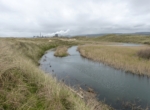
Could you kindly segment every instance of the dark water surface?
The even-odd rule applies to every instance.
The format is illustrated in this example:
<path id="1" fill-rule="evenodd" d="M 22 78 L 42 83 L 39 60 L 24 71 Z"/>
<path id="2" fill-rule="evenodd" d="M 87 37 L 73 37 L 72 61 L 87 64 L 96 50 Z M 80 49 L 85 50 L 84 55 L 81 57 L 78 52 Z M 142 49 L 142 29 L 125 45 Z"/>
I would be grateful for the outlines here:
<path id="1" fill-rule="evenodd" d="M 141 76 L 135 75 L 129 73 L 125 73 L 124 71 L 114 69 L 114 68 L 105 65 L 101 63 L 94 62 L 81 57 L 78 51 L 76 46 L 72 47 L 71 47 L 68 51 L 70 55 L 66 57 L 61 58 L 57 57 L 54 56 L 54 52 L 52 51 L 47 52 L 41 59 L 40 64 L 41 62 L 41 69 L 48 73 L 55 74 L 58 79 L 61 80 L 65 80 L 65 83 L 71 86 L 74 86 L 79 85 L 83 88 L 85 89 L 88 87 L 90 87 L 94 89 L 98 95 L 98 99 L 101 100 L 105 100 L 105 104 L 106 103 L 119 110 L 123 109 L 122 103 L 120 102 L 125 101 L 123 102 L 129 101 L 142 107 L 145 108 L 150 105 L 150 79 L 145 76 Z M 127 109 L 129 108 L 124 108 Z"/>

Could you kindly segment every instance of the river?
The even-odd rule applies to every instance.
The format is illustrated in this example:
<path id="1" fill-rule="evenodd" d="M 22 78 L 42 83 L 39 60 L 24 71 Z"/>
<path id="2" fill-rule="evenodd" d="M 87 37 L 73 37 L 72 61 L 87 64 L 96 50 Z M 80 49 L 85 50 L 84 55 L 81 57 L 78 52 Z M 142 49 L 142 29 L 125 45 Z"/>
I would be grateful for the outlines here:
<path id="1" fill-rule="evenodd" d="M 68 85 L 73 87 L 80 86 L 84 89 L 86 90 L 88 86 L 89 87 L 90 87 L 99 95 L 97 96 L 100 101 L 105 101 L 106 104 L 110 105 L 116 109 L 119 110 L 123 109 L 123 104 L 122 102 L 130 102 L 136 104 L 138 107 L 139 105 L 143 108 L 147 108 L 145 107 L 150 106 L 150 78 L 149 78 L 145 76 L 140 76 L 129 73 L 127 73 L 124 71 L 115 69 L 101 63 L 95 62 L 92 61 L 81 57 L 79 52 L 77 50 L 77 46 L 72 47 L 68 49 L 69 56 L 61 58 L 57 57 L 54 56 L 54 51 L 49 51 L 42 57 L 40 61 L 41 65 L 40 68 L 46 72 L 56 76 L 58 80 L 64 80 L 64 82 Z M 130 45 L 122 44 L 126 46 L 132 46 Z M 131 109 L 129 108 L 124 108 L 126 110 Z"/>

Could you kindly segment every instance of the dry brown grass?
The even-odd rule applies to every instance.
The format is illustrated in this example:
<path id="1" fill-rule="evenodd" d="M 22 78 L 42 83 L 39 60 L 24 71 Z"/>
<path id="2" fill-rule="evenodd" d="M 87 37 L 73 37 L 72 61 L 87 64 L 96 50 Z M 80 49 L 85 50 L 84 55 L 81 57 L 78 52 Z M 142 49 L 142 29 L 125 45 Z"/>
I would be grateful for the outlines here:
<path id="1" fill-rule="evenodd" d="M 88 45 L 84 46 L 79 46 L 79 48 L 78 49 L 82 56 L 93 60 L 96 61 L 101 62 L 116 68 L 119 69 L 126 70 L 124 71 L 129 71 L 133 73 L 141 75 L 145 75 L 150 76 L 150 70 L 149 66 L 150 64 L 150 60 L 146 60 L 138 57 L 137 53 L 139 50 L 147 48 L 147 46 L 135 47 L 129 47 L 117 46 L 113 46 L 91 45 Z"/>
<path id="2" fill-rule="evenodd" d="M 60 46 L 56 48 L 54 55 L 57 57 L 64 57 L 68 55 L 67 50 L 68 50 L 68 46 Z"/>
<path id="3" fill-rule="evenodd" d="M 150 48 L 146 48 L 148 49 L 139 50 L 137 53 L 138 56 L 142 58 L 149 59 L 150 59 Z"/>
<path id="4" fill-rule="evenodd" d="M 45 110 L 94 110 L 94 106 L 97 106 L 95 105 L 91 106 L 87 104 L 79 97 L 74 93 L 69 90 L 63 83 L 59 82 L 55 78 L 50 75 L 46 74 L 38 68 L 37 63 L 38 63 L 38 59 L 43 55 L 45 51 L 51 48 L 57 47 L 59 45 L 64 45 L 64 44 L 69 46 L 74 44 L 54 40 L 51 42 L 47 42 L 46 43 L 47 39 L 0 39 L 0 109 L 11 110 Z"/>
<path id="5" fill-rule="evenodd" d="M 41 42 L 36 42 L 32 43 L 31 41 L 19 40 L 14 40 L 10 41 L 6 39 L 6 40 L 1 39 L 0 42 L 0 50 L 1 48 L 0 55 L 0 109 L 14 110 L 19 109 L 33 109 L 38 110 L 36 109 L 45 110 L 59 110 L 74 109 L 78 110 L 79 109 L 83 109 L 87 110 L 89 109 L 86 105 L 82 99 L 81 99 L 75 94 L 70 91 L 61 83 L 58 83 L 57 80 L 49 75 L 45 74 L 36 66 L 34 61 L 38 58 L 40 54 L 36 54 L 41 52 L 44 47 L 38 47 L 41 46 Z M 35 59 L 31 58 L 35 57 Z M 48 46 L 51 47 L 53 46 Z"/>

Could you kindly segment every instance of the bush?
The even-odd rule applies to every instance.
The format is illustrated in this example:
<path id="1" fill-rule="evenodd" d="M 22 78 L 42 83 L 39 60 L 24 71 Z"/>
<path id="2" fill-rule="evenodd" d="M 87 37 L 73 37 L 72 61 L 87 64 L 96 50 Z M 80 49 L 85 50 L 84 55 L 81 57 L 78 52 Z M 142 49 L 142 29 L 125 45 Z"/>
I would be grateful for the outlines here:
<path id="1" fill-rule="evenodd" d="M 138 51 L 137 55 L 142 58 L 149 59 L 150 59 L 150 48 L 146 49 Z"/>

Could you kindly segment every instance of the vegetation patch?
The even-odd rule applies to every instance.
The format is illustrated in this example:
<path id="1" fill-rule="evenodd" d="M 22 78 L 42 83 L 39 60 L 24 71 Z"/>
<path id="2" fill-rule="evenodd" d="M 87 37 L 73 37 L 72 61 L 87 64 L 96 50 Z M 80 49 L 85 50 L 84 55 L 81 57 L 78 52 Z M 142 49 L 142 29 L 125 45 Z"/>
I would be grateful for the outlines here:
<path id="1" fill-rule="evenodd" d="M 149 59 L 150 59 L 150 48 L 147 49 L 139 50 L 137 53 L 138 56 L 142 58 Z"/>
<path id="2" fill-rule="evenodd" d="M 68 55 L 67 49 L 68 51 L 68 46 L 58 46 L 55 51 L 54 55 L 57 57 L 64 57 Z"/>
<path id="3" fill-rule="evenodd" d="M 87 106 L 83 100 L 78 97 L 73 93 L 66 88 L 63 83 L 59 83 L 56 79 L 51 76 L 44 73 L 39 69 L 37 65 L 40 58 L 44 53 L 47 50 L 51 48 L 57 47 L 58 45 L 62 45 L 64 44 L 69 46 L 74 44 L 70 42 L 66 42 L 57 40 L 55 40 L 52 42 L 47 42 L 47 39 L 0 39 L 0 49 L 1 47 L 0 56 L 0 109 L 11 110 L 18 110 L 22 109 L 25 110 L 29 109 L 36 110 L 59 110 L 76 109 L 80 109 L 87 110 L 91 108 Z"/>
<path id="4" fill-rule="evenodd" d="M 150 44 L 150 36 L 142 35 L 123 35 L 109 34 L 111 35 L 106 35 L 101 37 L 97 37 L 96 40 L 103 41 L 115 42 L 119 42 L 134 43 L 139 43 L 146 44 Z"/>
<path id="5" fill-rule="evenodd" d="M 118 42 L 133 43 L 137 43 L 146 44 L 150 45 L 150 36 L 142 35 L 129 35 L 131 34 L 125 35 L 127 34 L 123 35 L 111 34 L 107 34 L 109 35 L 106 35 L 98 37 L 75 37 L 77 40 L 89 42 L 96 42 L 94 43 L 99 42 L 103 42 L 101 43 L 106 42 Z"/>
<path id="6" fill-rule="evenodd" d="M 109 65 L 115 68 L 124 70 L 130 72 L 135 73 L 133 74 L 145 75 L 150 76 L 150 70 L 149 66 L 150 64 L 150 60 L 140 59 L 138 55 L 137 56 L 137 52 L 139 52 L 139 50 L 143 50 L 148 47 L 147 46 L 135 47 L 131 47 L 115 46 L 97 45 L 87 45 L 83 46 L 79 46 L 78 51 L 79 49 L 79 51 L 83 57 L 91 59 L 95 61 L 101 62 L 105 64 Z M 143 54 L 147 53 L 146 49 Z"/>

